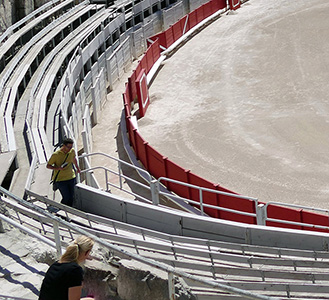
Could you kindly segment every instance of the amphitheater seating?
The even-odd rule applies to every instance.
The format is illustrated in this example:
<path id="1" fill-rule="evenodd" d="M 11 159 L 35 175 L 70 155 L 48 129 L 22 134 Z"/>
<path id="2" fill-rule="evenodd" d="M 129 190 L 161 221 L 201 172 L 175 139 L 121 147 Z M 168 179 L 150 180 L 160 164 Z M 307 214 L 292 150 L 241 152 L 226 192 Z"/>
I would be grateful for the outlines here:
<path id="1" fill-rule="evenodd" d="M 15 55 L 29 40 L 46 26 L 69 9 L 74 6 L 74 0 L 66 0 L 64 1 L 54 0 L 47 3 L 7 29 L 5 33 L 0 37 L 0 72 L 2 72 L 8 64 L 11 59 L 15 57 Z"/>
<path id="2" fill-rule="evenodd" d="M 82 48 L 96 42 L 101 26 L 105 26 L 120 17 L 121 13 L 105 10 L 103 6 L 91 5 L 85 0 L 75 7 L 72 0 L 67 0 L 62 2 L 52 3 L 53 7 L 37 16 L 20 28 L 16 28 L 14 33 L 1 39 L 6 42 L 0 46 L 0 91 L 1 97 L 0 110 L 4 117 L 0 122 L 0 141 L 1 151 L 12 156 L 14 151 L 22 158 L 21 152 L 28 150 L 30 157 L 26 154 L 26 169 L 22 168 L 23 162 L 20 160 L 23 183 L 26 178 L 31 163 L 31 169 L 46 163 L 52 148 L 59 140 L 52 135 L 53 121 L 60 122 L 54 108 L 60 104 L 54 96 L 58 91 L 59 82 L 66 82 L 65 71 L 72 54 L 78 45 Z M 62 205 L 45 197 L 41 187 L 37 193 L 31 191 L 21 184 L 12 188 L 18 191 L 24 190 L 29 200 L 42 209 L 53 211 L 56 216 L 103 239 L 118 245 L 123 249 L 167 264 L 191 274 L 216 282 L 223 283 L 259 294 L 280 296 L 280 299 L 328 299 L 329 276 L 326 271 L 329 261 L 329 252 L 286 248 L 269 247 L 174 235 L 124 223 L 95 215 Z M 13 199 L 1 197 L 1 203 L 7 207 L 13 219 L 53 240 L 55 230 L 54 221 L 36 210 L 25 207 Z M 109 36 L 113 36 L 114 45 L 108 45 L 113 55 L 123 41 L 130 42 L 126 36 L 133 31 L 139 32 L 139 25 L 119 20 L 114 31 L 107 32 Z M 186 280 L 199 299 L 233 299 L 237 297 Z M 62 241 L 70 241 L 75 233 L 68 227 L 61 225 L 59 229 Z M 93 66 L 89 66 L 85 72 L 75 73 L 76 77 L 85 76 L 81 81 L 88 79 L 88 86 L 93 84 Z M 140 13 L 147 15 L 141 8 L 135 8 L 125 16 L 138 22 Z M 149 71 L 155 62 L 143 60 L 141 64 Z M 48 187 L 48 182 L 40 175 L 33 180 L 39 185 L 43 181 Z M 94 65 L 104 63 L 95 59 L 93 51 L 89 57 Z M 97 57 L 106 51 L 106 44 L 97 49 Z M 134 37 L 131 42 L 144 48 L 140 39 Z M 122 56 L 115 62 L 120 65 L 120 74 L 124 64 Z M 79 92 L 81 82 L 77 82 L 76 89 L 69 97 Z M 19 138 L 24 130 L 28 135 Z M 203 11 L 210 14 L 207 5 Z M 158 59 L 160 54 L 154 50 L 155 55 Z M 32 154 L 37 162 L 33 165 Z M 60 123 L 54 127 L 60 128 Z M 191 14 L 196 18 L 198 14 Z"/>
<path id="3" fill-rule="evenodd" d="M 167 264 L 191 274 L 217 282 L 224 283 L 259 294 L 280 296 L 280 299 L 302 299 L 306 298 L 311 299 L 328 299 L 327 292 L 329 281 L 329 276 L 326 271 L 329 261 L 329 253 L 322 251 L 307 251 L 296 249 L 265 247 L 223 242 L 211 240 L 185 237 L 166 234 L 104 218 L 77 210 L 60 204 L 40 195 L 30 193 L 32 203 L 42 208 L 50 207 L 59 209 L 56 215 L 96 235 L 101 238 L 119 246 L 123 249 Z M 8 209 L 16 214 L 16 219 L 23 224 L 37 230 L 42 234 L 52 239 L 53 233 L 50 219 L 23 206 L 13 200 L 3 199 Z M 229 296 L 191 281 L 186 280 L 187 284 L 191 287 L 193 292 L 198 295 L 199 299 L 215 299 L 219 296 Z M 69 241 L 74 233 L 60 225 L 60 232 L 63 241 Z"/>
<path id="4" fill-rule="evenodd" d="M 8 65 L 9 70 L 5 72 L 3 78 L 5 82 L 5 92 L 1 104 L 1 111 L 5 117 L 4 119 L 5 123 L 1 128 L 6 129 L 6 133 L 2 132 L 3 137 L 7 133 L 8 141 L 8 148 L 6 149 L 5 144 L 2 144 L 2 150 L 16 150 L 14 139 L 10 138 L 10 136 L 14 136 L 12 121 L 12 116 L 15 116 L 19 100 L 33 74 L 33 70 L 37 68 L 41 61 L 53 47 L 69 34 L 68 28 L 74 28 L 76 22 L 88 14 L 96 7 L 92 6 L 78 6 L 77 9 L 70 10 L 67 16 L 66 15 L 54 22 L 30 40 L 28 44 L 21 49 L 18 55 L 18 59 Z"/>

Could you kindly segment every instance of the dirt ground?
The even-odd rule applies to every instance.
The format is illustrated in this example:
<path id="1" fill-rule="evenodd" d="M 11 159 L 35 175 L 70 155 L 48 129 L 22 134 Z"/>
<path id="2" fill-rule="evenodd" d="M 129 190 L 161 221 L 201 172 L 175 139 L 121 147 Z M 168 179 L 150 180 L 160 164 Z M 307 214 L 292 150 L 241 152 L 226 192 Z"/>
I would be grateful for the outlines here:
<path id="1" fill-rule="evenodd" d="M 166 61 L 150 88 L 151 104 L 145 117 L 138 121 L 139 130 L 144 138 L 158 151 L 183 167 L 213 182 L 244 195 L 255 197 L 264 202 L 277 201 L 327 209 L 329 196 L 329 160 L 328 156 L 329 142 L 328 134 L 329 130 L 329 86 L 327 82 L 329 75 L 329 2 L 325 0 L 301 0 L 297 1 L 275 0 L 249 0 L 237 11 L 224 15 L 190 40 Z"/>

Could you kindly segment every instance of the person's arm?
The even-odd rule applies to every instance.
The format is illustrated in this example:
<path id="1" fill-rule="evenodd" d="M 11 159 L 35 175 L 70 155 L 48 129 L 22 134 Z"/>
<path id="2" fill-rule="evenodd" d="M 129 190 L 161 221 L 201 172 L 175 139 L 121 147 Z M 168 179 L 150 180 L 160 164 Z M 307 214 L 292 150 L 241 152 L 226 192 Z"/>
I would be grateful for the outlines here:
<path id="1" fill-rule="evenodd" d="M 46 168 L 53 170 L 61 170 L 65 169 L 60 166 L 57 166 L 55 162 L 56 162 L 55 155 L 53 154 L 47 163 Z"/>
<path id="2" fill-rule="evenodd" d="M 81 171 L 78 165 L 78 163 L 76 158 L 75 156 L 73 162 L 78 173 L 82 172 Z"/>
<path id="3" fill-rule="evenodd" d="M 68 300 L 94 300 L 94 299 L 89 297 L 79 298 L 81 297 L 82 287 L 83 286 L 78 286 L 74 287 L 70 287 L 69 290 L 69 295 Z"/>
<path id="4" fill-rule="evenodd" d="M 77 286 L 73 287 L 70 287 L 68 291 L 68 300 L 80 300 L 81 296 L 82 288 L 82 286 Z"/>
<path id="5" fill-rule="evenodd" d="M 61 170 L 65 169 L 59 166 L 60 167 L 58 167 L 54 165 L 52 165 L 48 163 L 47 163 L 46 167 L 49 169 L 54 170 Z"/>

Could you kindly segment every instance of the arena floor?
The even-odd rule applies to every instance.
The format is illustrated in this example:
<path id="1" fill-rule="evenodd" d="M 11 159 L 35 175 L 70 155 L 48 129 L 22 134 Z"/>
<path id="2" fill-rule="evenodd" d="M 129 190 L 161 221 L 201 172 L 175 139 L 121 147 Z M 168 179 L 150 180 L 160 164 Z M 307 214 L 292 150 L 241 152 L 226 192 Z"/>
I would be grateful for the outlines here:
<path id="1" fill-rule="evenodd" d="M 255 197 L 264 202 L 276 201 L 317 207 L 327 209 L 329 196 L 329 134 L 329 86 L 327 82 L 329 75 L 329 2 L 325 0 L 301 0 L 297 1 L 277 0 L 249 0 L 238 10 L 221 17 L 190 40 L 165 62 L 150 89 L 151 104 L 145 117 L 137 122 L 142 136 L 158 151 L 183 167 L 213 182 L 244 195 Z"/>

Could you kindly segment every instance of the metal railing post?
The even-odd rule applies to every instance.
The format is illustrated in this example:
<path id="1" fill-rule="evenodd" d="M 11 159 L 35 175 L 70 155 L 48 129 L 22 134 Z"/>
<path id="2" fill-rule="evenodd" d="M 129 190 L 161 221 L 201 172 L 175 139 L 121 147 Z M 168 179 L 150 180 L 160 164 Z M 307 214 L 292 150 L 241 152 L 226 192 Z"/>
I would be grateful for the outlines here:
<path id="1" fill-rule="evenodd" d="M 121 163 L 119 160 L 118 164 L 118 168 L 119 180 L 120 190 L 122 190 L 122 170 Z"/>
<path id="2" fill-rule="evenodd" d="M 204 215 L 203 199 L 203 194 L 202 189 L 199 189 L 199 194 L 200 206 L 201 214 Z"/>
<path id="3" fill-rule="evenodd" d="M 172 272 L 168 272 L 168 282 L 169 298 L 171 300 L 175 300 L 175 289 L 174 278 L 174 274 Z"/>
<path id="4" fill-rule="evenodd" d="M 159 205 L 160 202 L 159 197 L 159 182 L 156 180 L 152 180 L 150 183 L 151 194 L 152 200 L 153 205 Z"/>
<path id="5" fill-rule="evenodd" d="M 108 171 L 106 169 L 104 170 L 105 174 L 106 188 L 107 193 L 108 192 L 110 191 L 110 186 L 108 180 Z"/>
<path id="6" fill-rule="evenodd" d="M 62 253 L 60 237 L 59 228 L 58 222 L 54 221 L 53 224 L 54 235 L 56 246 L 57 253 L 58 257 L 61 257 Z"/>
<path id="7" fill-rule="evenodd" d="M 256 207 L 256 213 L 257 225 L 261 225 L 266 226 L 266 220 L 267 216 L 266 209 L 266 205 L 264 204 L 258 204 Z"/>

